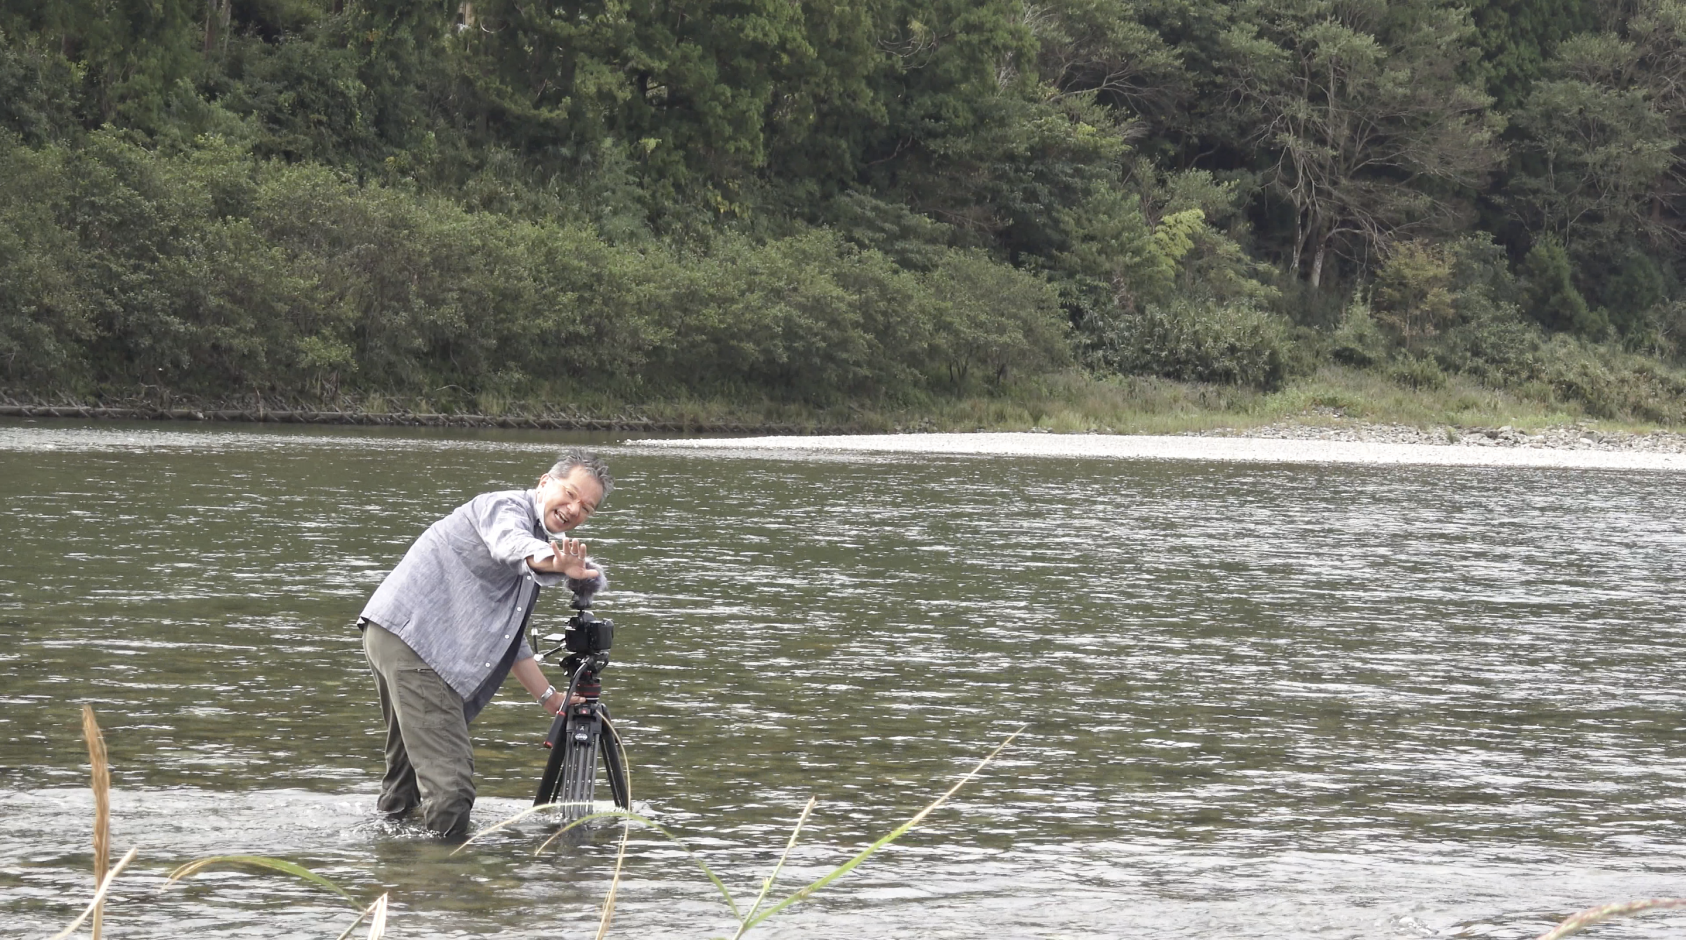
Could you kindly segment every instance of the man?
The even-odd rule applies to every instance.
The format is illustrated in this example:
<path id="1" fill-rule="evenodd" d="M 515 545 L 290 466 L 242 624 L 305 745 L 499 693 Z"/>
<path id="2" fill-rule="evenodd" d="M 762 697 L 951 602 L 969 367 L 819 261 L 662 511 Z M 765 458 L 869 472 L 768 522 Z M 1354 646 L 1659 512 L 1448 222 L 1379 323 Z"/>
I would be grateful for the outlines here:
<path id="1" fill-rule="evenodd" d="M 377 807 L 390 818 L 403 818 L 419 807 L 426 826 L 450 840 L 465 837 L 475 794 L 472 747 L 467 728 L 511 671 L 549 714 L 557 714 L 568 704 L 543 675 L 523 634 L 540 588 L 564 583 L 576 593 L 595 593 L 607 584 L 579 541 L 562 536 L 590 518 L 613 487 L 606 465 L 592 454 L 570 450 L 539 481 L 536 489 L 483 493 L 426 529 L 375 591 L 358 619 L 386 725 L 385 772 Z"/>

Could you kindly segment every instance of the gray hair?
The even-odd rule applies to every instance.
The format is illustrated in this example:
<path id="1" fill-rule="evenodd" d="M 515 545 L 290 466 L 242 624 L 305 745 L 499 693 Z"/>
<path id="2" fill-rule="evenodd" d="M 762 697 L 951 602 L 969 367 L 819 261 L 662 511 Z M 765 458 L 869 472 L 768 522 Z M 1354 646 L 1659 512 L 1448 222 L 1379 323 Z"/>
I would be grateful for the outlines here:
<path id="1" fill-rule="evenodd" d="M 613 489 L 613 479 L 605 462 L 593 453 L 576 449 L 572 449 L 563 453 L 549 471 L 549 475 L 553 478 L 560 479 L 567 476 L 574 468 L 582 468 L 602 487 L 604 501 Z"/>

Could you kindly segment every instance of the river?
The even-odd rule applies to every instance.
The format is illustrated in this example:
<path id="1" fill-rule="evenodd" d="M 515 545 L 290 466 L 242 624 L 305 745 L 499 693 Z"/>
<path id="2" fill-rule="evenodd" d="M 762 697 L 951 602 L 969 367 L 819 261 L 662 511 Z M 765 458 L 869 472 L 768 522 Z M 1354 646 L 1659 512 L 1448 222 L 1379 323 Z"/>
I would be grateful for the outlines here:
<path id="1" fill-rule="evenodd" d="M 389 937 L 591 936 L 613 871 L 620 830 L 608 826 L 534 854 L 554 825 L 531 818 L 455 854 L 372 813 L 382 731 L 353 621 L 367 595 L 422 528 L 478 491 L 529 486 L 563 445 L 588 443 L 610 459 L 618 488 L 583 530 L 614 582 L 596 610 L 618 624 L 605 692 L 628 744 L 634 802 L 718 874 L 742 905 L 753 901 L 810 796 L 819 802 L 770 896 L 784 897 L 908 819 L 1021 726 L 1022 734 L 923 826 L 749 936 L 775 938 L 1531 937 L 1582 906 L 1686 891 L 1686 528 L 1686 476 L 1662 458 L 1613 466 L 1329 458 L 1313 444 L 1289 456 L 981 448 L 828 449 L 799 441 L 680 445 L 541 433 L 0 422 L 0 934 L 45 937 L 71 921 L 91 892 L 92 803 L 79 706 L 94 705 L 112 753 L 114 852 L 141 847 L 105 914 L 111 937 L 335 938 L 356 913 L 333 894 L 283 875 L 221 868 L 166 888 L 174 863 L 229 852 L 285 857 L 325 875 L 364 901 L 390 893 Z M 684 849 L 655 832 L 631 835 L 610 937 L 729 937 L 731 912 Z M 517 814 L 532 799 L 546 718 L 513 681 L 476 724 L 479 826 Z M 1598 930 L 1628 938 L 1678 937 L 1686 914 L 1655 913 Z M 547 595 L 536 621 L 555 630 L 565 605 Z"/>

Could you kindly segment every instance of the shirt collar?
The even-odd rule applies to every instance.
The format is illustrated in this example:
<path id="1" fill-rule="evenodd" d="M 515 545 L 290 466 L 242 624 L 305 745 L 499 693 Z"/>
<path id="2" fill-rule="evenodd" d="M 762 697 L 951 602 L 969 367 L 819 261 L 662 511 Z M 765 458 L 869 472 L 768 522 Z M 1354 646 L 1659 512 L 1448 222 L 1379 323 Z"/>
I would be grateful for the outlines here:
<path id="1" fill-rule="evenodd" d="M 542 519 L 537 501 L 538 489 L 531 489 L 526 492 L 532 519 L 532 525 L 535 531 L 542 537 L 548 538 L 550 534 Z"/>

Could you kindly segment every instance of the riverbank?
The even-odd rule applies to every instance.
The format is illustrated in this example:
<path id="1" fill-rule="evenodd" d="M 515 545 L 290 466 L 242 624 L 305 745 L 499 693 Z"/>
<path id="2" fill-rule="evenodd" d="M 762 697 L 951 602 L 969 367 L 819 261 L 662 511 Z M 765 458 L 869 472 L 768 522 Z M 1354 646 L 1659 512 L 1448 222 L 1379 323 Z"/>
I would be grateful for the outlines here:
<path id="1" fill-rule="evenodd" d="M 1594 414 L 1577 405 L 1453 379 L 1435 389 L 1413 389 L 1361 370 L 1328 366 L 1273 393 L 1140 376 L 1100 378 L 1071 372 L 1025 381 L 994 394 L 818 405 L 767 399 L 688 398 L 628 401 L 590 391 L 574 394 L 558 390 L 536 399 L 461 398 L 444 389 L 432 396 L 360 395 L 324 401 L 254 397 L 225 401 L 192 400 L 170 395 L 83 400 L 68 396 L 0 395 L 0 418 L 235 422 L 406 427 L 493 428 L 647 434 L 810 435 L 987 432 L 1089 433 L 1110 435 L 1239 436 L 1271 439 L 1670 452 L 1686 452 L 1686 434 L 1677 426 L 1633 414 Z"/>

